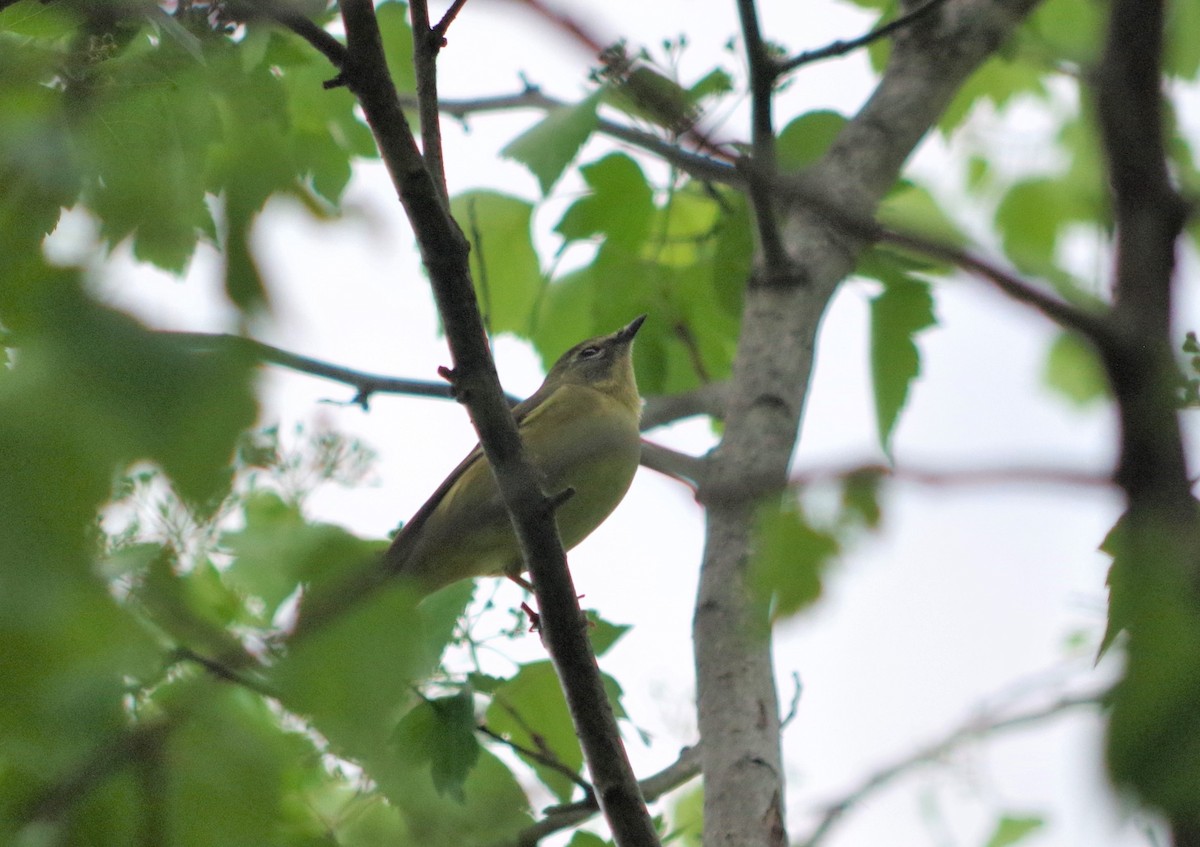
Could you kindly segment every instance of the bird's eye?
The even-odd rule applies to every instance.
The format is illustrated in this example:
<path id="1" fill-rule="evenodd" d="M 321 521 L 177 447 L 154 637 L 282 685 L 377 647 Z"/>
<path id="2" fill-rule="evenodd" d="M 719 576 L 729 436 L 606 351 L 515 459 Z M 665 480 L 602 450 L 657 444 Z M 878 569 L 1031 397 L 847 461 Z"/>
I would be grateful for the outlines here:
<path id="1" fill-rule="evenodd" d="M 579 359 L 590 359 L 601 355 L 602 351 L 601 347 L 590 346 L 582 349 L 579 353 Z"/>

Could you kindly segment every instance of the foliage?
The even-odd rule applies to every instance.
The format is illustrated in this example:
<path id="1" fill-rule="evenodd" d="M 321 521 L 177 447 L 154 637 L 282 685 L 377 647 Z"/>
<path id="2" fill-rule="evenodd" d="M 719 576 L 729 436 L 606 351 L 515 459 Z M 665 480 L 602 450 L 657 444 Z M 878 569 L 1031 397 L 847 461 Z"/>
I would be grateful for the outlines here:
<path id="1" fill-rule="evenodd" d="M 225 294 L 246 326 L 272 305 L 251 241 L 268 199 L 288 195 L 319 216 L 336 215 L 354 163 L 378 154 L 346 88 L 322 86 L 335 72 L 299 37 L 264 19 L 234 20 L 228 3 L 0 2 L 0 318 L 6 352 L 0 379 L 0 687 L 0 838 L 18 844 L 496 844 L 532 822 L 531 779 L 561 802 L 578 799 L 583 757 L 550 665 L 522 663 L 501 679 L 445 655 L 469 655 L 475 636 L 462 618 L 472 587 L 454 586 L 419 604 L 399 590 L 383 591 L 301 639 L 290 632 L 299 598 L 368 562 L 384 545 L 313 518 L 305 499 L 320 484 L 361 482 L 372 458 L 364 446 L 322 431 L 295 449 L 275 430 L 259 429 L 258 363 L 232 352 L 202 353 L 100 301 L 89 285 L 90 269 L 124 246 L 139 260 L 179 275 L 204 244 L 220 252 Z M 491 331 L 526 337 L 547 364 L 571 343 L 651 312 L 634 353 L 643 394 L 674 394 L 730 378 L 754 249 L 753 216 L 743 193 L 693 178 L 644 154 L 606 149 L 579 164 L 606 113 L 629 117 L 660 141 L 673 142 L 741 98 L 744 81 L 717 64 L 689 80 L 645 53 L 619 52 L 577 101 L 547 113 L 500 152 L 533 172 L 543 196 L 534 200 L 475 189 L 453 197 L 450 207 L 473 243 L 472 269 Z M 1043 280 L 1071 302 L 1091 307 L 1108 297 L 1093 268 L 1068 260 L 1073 242 L 1106 239 L 1113 225 L 1091 114 L 1064 82 L 1096 60 L 1102 8 L 1086 0 L 1047 0 L 1017 38 L 970 79 L 941 118 L 940 133 L 969 148 L 961 190 L 990 207 L 999 250 L 1020 272 Z M 1109 645 L 1134 610 L 1164 600 L 1155 644 L 1174 645 L 1163 662 L 1137 655 L 1131 686 L 1140 709 L 1114 736 L 1117 775 L 1169 809 L 1194 800 L 1200 769 L 1195 730 L 1196 673 L 1178 683 L 1177 668 L 1194 666 L 1197 626 L 1176 595 L 1130 576 L 1115 533 Z M 818 600 L 830 565 L 883 518 L 876 471 L 838 479 L 831 509 L 807 492 L 772 498 L 761 510 L 753 561 L 756 586 L 779 619 Z M 936 300 L 949 266 L 880 244 L 862 256 L 855 273 L 872 287 L 868 338 L 879 448 L 887 458 L 922 371 L 921 334 L 936 325 Z M 1056 125 L 1053 161 L 1040 173 L 1008 174 L 963 131 L 975 113 L 1020 107 L 1040 108 Z M 946 244 L 966 244 L 968 227 L 945 212 L 930 187 L 903 180 L 880 209 L 880 222 Z M 777 138 L 779 167 L 793 176 L 823 157 L 847 119 L 825 109 L 791 117 Z M 1106 397 L 1093 352 L 1066 334 L 1047 353 L 1046 384 L 1074 404 Z M 99 226 L 88 268 L 56 265 L 42 247 L 66 209 L 88 214 Z M 1169 75 L 1193 85 L 1200 63 L 1195 31 L 1200 2 L 1174 3 Z M 377 9 L 397 87 L 414 91 L 406 7 L 390 0 Z M 1044 824 L 1039 816 L 1000 818 L 989 845 L 1017 844 Z M 1178 133 L 1170 151 L 1178 180 L 1193 194 L 1199 183 L 1189 139 Z M 541 209 L 559 209 L 556 256 L 540 255 L 532 231 Z M 677 806 L 680 843 L 698 843 L 695 799 Z M 1158 736 L 1172 756 L 1150 762 L 1136 739 L 1165 726 Z M 603 653 L 625 630 L 597 618 L 592 643 Z M 1181 405 L 1198 406 L 1195 358 L 1181 376 Z M 620 682 L 607 679 L 610 701 L 622 718 Z M 858 4 L 891 16 L 895 2 L 864 0 Z M 316 2 L 313 19 L 329 26 L 335 11 Z M 889 52 L 883 39 L 869 49 L 877 69 Z M 569 178 L 583 189 L 569 199 L 554 193 Z M 577 831 L 571 844 L 600 844 L 599 837 Z M 484 740 L 480 723 L 513 746 Z"/>

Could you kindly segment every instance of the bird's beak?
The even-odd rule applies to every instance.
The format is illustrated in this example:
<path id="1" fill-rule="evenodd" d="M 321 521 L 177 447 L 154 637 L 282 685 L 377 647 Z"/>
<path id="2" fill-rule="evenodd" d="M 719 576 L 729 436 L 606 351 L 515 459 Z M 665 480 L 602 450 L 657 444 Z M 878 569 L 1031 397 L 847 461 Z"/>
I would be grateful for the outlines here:
<path id="1" fill-rule="evenodd" d="M 617 331 L 616 336 L 618 341 L 627 343 L 633 340 L 647 316 L 643 314 L 621 329 Z"/>

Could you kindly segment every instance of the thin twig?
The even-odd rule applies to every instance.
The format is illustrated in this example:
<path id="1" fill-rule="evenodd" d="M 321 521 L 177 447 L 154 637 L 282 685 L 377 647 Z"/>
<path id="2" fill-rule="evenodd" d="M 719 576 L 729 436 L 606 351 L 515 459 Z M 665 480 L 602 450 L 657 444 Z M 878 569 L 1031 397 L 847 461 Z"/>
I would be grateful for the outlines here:
<path id="1" fill-rule="evenodd" d="M 793 693 L 789 708 L 780 721 L 780 731 L 784 730 L 790 725 L 797 715 L 803 691 L 803 685 L 798 672 L 793 671 L 792 675 Z"/>
<path id="2" fill-rule="evenodd" d="M 264 14 L 289 29 L 302 38 L 315 48 L 340 70 L 345 62 L 347 54 L 346 47 L 331 34 L 306 17 L 295 11 L 292 3 L 271 1 L 261 2 L 253 7 L 255 11 Z"/>
<path id="3" fill-rule="evenodd" d="M 413 43 L 413 61 L 416 83 L 416 92 L 424 161 L 435 182 L 442 200 L 448 209 L 449 203 L 445 172 L 438 103 L 437 60 L 444 38 L 442 34 L 431 29 L 428 8 L 428 0 L 409 0 Z"/>
<path id="4" fill-rule="evenodd" d="M 912 233 L 883 227 L 871 217 L 854 213 L 830 197 L 827 191 L 816 190 L 804 178 L 780 182 L 774 189 L 780 196 L 815 213 L 852 238 L 868 242 L 881 242 L 895 245 L 952 264 L 991 283 L 1013 299 L 1031 306 L 1062 327 L 1075 330 L 1102 348 L 1113 332 L 1104 313 L 1087 311 L 1034 287 L 1014 273 L 962 248 Z"/>
<path id="5" fill-rule="evenodd" d="M 828 58 L 841 56 L 866 46 L 897 31 L 902 28 L 910 25 L 943 4 L 946 0 L 926 0 L 922 4 L 887 23 L 877 26 L 861 37 L 845 41 L 839 40 L 817 49 L 803 52 L 778 64 L 778 72 L 783 75 L 804 65 Z"/>
<path id="6" fill-rule="evenodd" d="M 596 815 L 599 810 L 592 796 L 584 801 L 550 807 L 546 810 L 545 817 L 520 832 L 511 844 L 517 847 L 531 847 L 550 835 L 578 824 Z M 701 767 L 700 744 L 682 749 L 676 761 L 639 783 L 643 795 L 647 802 L 653 802 L 668 792 L 681 786 L 699 775 Z"/>
<path id="7" fill-rule="evenodd" d="M 1050 485 L 1085 488 L 1110 488 L 1113 484 L 1110 473 L 1029 465 L 1006 464 L 993 467 L 942 469 L 904 465 L 890 467 L 872 462 L 864 462 L 798 470 L 789 477 L 788 487 L 800 488 L 823 482 L 839 481 L 866 475 L 870 475 L 896 482 L 904 482 L 930 487 L 1016 485 Z"/>
<path id="8" fill-rule="evenodd" d="M 357 390 L 352 403 L 366 409 L 373 394 L 396 394 L 447 399 L 453 399 L 451 387 L 443 381 L 418 380 L 373 374 L 332 364 L 290 352 L 247 337 L 237 335 L 163 331 L 163 335 L 181 340 L 193 349 L 202 352 L 230 349 L 285 368 L 349 385 Z M 515 404 L 517 399 L 509 397 L 510 404 Z"/>
<path id="9" fill-rule="evenodd" d="M 281 699 L 279 692 L 259 680 L 255 680 L 242 674 L 232 663 L 204 656 L 187 647 L 180 646 L 171 653 L 174 659 L 191 662 L 200 666 L 217 678 L 237 685 L 264 696 L 277 700 Z M 238 665 L 250 666 L 250 656 L 245 654 L 234 658 Z"/>
<path id="10" fill-rule="evenodd" d="M 466 4 L 466 0 L 455 0 L 438 23 L 433 28 L 433 32 L 442 39 L 441 46 L 445 46 L 444 40 L 447 32 L 450 26 Z"/>
<path id="11" fill-rule="evenodd" d="M 1012 272 L 966 250 L 908 233 L 880 228 L 877 233 L 880 241 L 907 248 L 929 257 L 944 260 L 992 284 L 1013 299 L 1032 307 L 1062 327 L 1076 331 L 1099 345 L 1103 345 L 1113 332 L 1104 314 L 1085 311 L 1055 296 L 1034 287 Z"/>
<path id="12" fill-rule="evenodd" d="M 965 742 L 985 736 L 1034 724 L 1081 706 L 1098 706 L 1108 694 L 1106 690 L 1086 694 L 1065 696 L 1051 703 L 1003 718 L 975 717 L 955 729 L 939 740 L 923 747 L 874 772 L 840 799 L 827 805 L 817 825 L 808 837 L 799 842 L 804 847 L 815 847 L 847 812 L 868 797 L 911 770 L 937 761 Z"/>
<path id="13" fill-rule="evenodd" d="M 653 134 L 601 117 L 598 121 L 597 128 L 599 132 L 655 155 L 699 180 L 742 187 L 746 181 L 745 175 L 732 165 L 718 158 L 686 150 Z M 567 107 L 569 103 L 547 96 L 539 88 L 530 86 L 520 93 L 466 99 L 442 100 L 438 106 L 445 113 L 464 119 L 474 114 L 525 108 L 532 108 L 544 111 Z M 416 103 L 415 98 L 401 97 L 402 102 Z"/>
<path id="14" fill-rule="evenodd" d="M 552 754 L 524 746 L 500 734 L 493 731 L 484 724 L 479 724 L 476 728 L 478 732 L 508 747 L 518 753 L 560 774 L 579 787 L 584 791 L 585 795 L 594 805 L 593 786 L 576 772 Z"/>
<path id="15" fill-rule="evenodd" d="M 674 450 L 642 439 L 642 449 L 640 462 L 642 466 L 661 473 L 687 485 L 696 493 L 702 485 L 706 465 L 704 459 Z"/>
<path id="16" fill-rule="evenodd" d="M 754 210 L 762 254 L 762 266 L 770 278 L 781 276 L 790 264 L 780 233 L 775 209 L 776 196 L 770 189 L 777 171 L 772 111 L 774 90 L 777 72 L 760 30 L 755 0 L 736 0 L 746 50 L 750 81 L 751 107 L 751 161 L 742 163 L 741 168 L 747 174 L 750 199 Z"/>
<path id="17" fill-rule="evenodd" d="M 723 418 L 729 387 L 728 380 L 704 384 L 690 391 L 678 394 L 647 397 L 643 410 L 641 423 L 643 430 L 647 431 L 679 420 L 698 415 L 705 415 L 719 420 Z"/>

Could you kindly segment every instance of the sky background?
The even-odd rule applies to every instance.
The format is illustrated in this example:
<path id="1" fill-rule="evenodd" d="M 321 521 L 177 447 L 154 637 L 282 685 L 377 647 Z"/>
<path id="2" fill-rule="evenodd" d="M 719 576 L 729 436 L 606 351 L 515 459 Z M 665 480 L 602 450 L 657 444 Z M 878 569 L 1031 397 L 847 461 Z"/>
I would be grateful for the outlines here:
<path id="1" fill-rule="evenodd" d="M 923 371 L 895 433 L 894 453 L 901 480 L 885 486 L 883 531 L 854 545 L 832 574 L 820 604 L 778 627 L 776 653 L 782 711 L 788 711 L 797 675 L 804 688 L 785 738 L 791 838 L 805 836 L 821 803 L 839 797 L 868 775 L 981 715 L 1010 714 L 1074 691 L 1093 691 L 1118 671 L 1114 658 L 1093 669 L 1094 651 L 1104 627 L 1106 558 L 1095 550 L 1119 513 L 1120 499 L 1107 488 L 1037 484 L 926 486 L 903 480 L 903 469 L 1042 467 L 1106 474 L 1113 461 L 1114 417 L 1106 405 L 1077 409 L 1042 388 L 1041 374 L 1054 331 L 1046 321 L 973 280 L 960 278 L 935 285 L 938 326 L 919 337 Z M 255 337 L 297 353 L 372 372 L 432 380 L 449 358 L 409 230 L 381 165 L 358 167 L 339 224 L 317 223 L 290 202 L 274 203 L 260 221 L 255 244 L 274 305 L 271 317 L 254 328 Z M 983 845 L 999 812 L 1045 815 L 1049 825 L 1026 844 L 1146 845 L 1138 820 L 1126 818 L 1103 782 L 1100 719 L 1079 709 L 1047 723 L 963 748 L 940 767 L 921 771 L 850 813 L 828 844 Z M 695 735 L 690 628 L 704 520 L 688 489 L 643 468 L 622 507 L 569 558 L 584 604 L 633 629 L 601 663 L 625 687 L 627 711 L 655 740 L 649 748 L 630 736 L 630 752 L 641 775 L 666 765 Z M 466 414 L 452 402 L 377 396 L 368 411 L 327 402 L 349 400 L 353 389 L 270 368 L 264 372 L 264 423 L 327 425 L 361 437 L 381 454 L 370 484 L 354 490 L 323 488 L 308 502 L 311 515 L 378 538 L 409 516 L 475 442 Z M 443 97 L 516 93 L 524 77 L 556 97 L 580 97 L 592 58 L 519 6 L 497 0 L 472 0 L 453 26 L 440 64 Z M 868 283 L 849 281 L 835 298 L 822 327 L 815 374 L 795 463 L 796 471 L 879 460 L 868 370 Z M 604 42 L 623 36 L 656 52 L 662 39 L 689 33 L 681 78 L 696 79 L 717 61 L 738 72 L 740 57 L 724 48 L 737 26 L 733 1 L 564 3 Z M 184 281 L 134 266 L 124 251 L 100 288 L 106 297 L 157 327 L 233 332 L 237 315 L 222 301 L 216 254 L 202 249 Z M 521 112 L 445 123 L 450 191 L 487 186 L 536 201 L 536 181 L 494 152 L 537 120 L 536 112 Z M 871 88 L 865 57 L 860 54 L 804 69 L 780 99 L 778 126 L 810 108 L 855 112 Z M 764 32 L 794 52 L 865 32 L 872 20 L 849 6 L 762 2 Z M 1020 107 L 1004 115 L 978 112 L 965 130 L 970 143 L 991 146 L 1009 171 L 1053 167 L 1044 117 Z M 916 155 L 910 170 L 939 186 L 950 211 L 986 246 L 990 208 L 965 209 L 952 190 L 962 151 L 933 137 Z M 500 337 L 495 355 L 506 390 L 526 397 L 543 378 L 536 355 L 522 342 Z M 650 434 L 653 440 L 699 455 L 715 443 L 707 423 L 692 421 Z M 549 229 L 580 188 L 568 178 L 536 216 L 537 242 L 548 256 L 557 246 Z M 745 137 L 743 102 L 715 123 L 718 138 Z M 90 228 L 87 218 L 72 214 L 56 237 L 59 250 Z M 1070 246 L 1103 279 L 1095 243 L 1083 237 Z M 543 649 L 533 636 L 503 648 L 518 658 L 537 658 Z M 1181 326 L 1196 326 L 1197 305 L 1191 295 L 1181 306 Z M 519 604 L 520 594 L 508 584 L 496 590 L 501 607 Z M 584 149 L 584 162 L 614 147 L 600 139 Z M 1064 89 L 1060 107 L 1074 108 Z"/>

